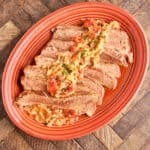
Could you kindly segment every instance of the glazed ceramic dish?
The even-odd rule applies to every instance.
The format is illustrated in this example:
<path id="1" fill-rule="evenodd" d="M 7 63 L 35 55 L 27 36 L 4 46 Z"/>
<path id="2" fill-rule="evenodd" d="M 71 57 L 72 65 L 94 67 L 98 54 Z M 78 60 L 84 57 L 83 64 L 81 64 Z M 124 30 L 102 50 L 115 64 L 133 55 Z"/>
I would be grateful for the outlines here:
<path id="1" fill-rule="evenodd" d="M 33 136 L 38 137 L 43 139 L 60 140 L 76 138 L 92 132 L 99 128 L 110 121 L 113 118 L 129 103 L 139 88 L 143 79 L 148 64 L 147 43 L 142 29 L 136 20 L 129 14 L 125 11 L 109 3 L 88 2 L 86 3 L 79 3 L 65 7 L 48 15 L 38 22 L 27 32 L 25 34 L 18 43 L 13 50 L 7 62 L 3 75 L 2 88 L 3 102 L 6 110 L 10 118 L 14 124 L 25 132 Z M 39 124 L 30 118 L 14 105 L 13 106 L 13 102 L 22 89 L 19 80 L 23 69 L 26 65 L 30 64 L 35 56 L 40 53 L 41 48 L 50 40 L 51 36 L 50 30 L 58 25 L 67 24 L 76 24 L 83 18 L 98 18 L 103 19 L 107 22 L 114 20 L 118 21 L 121 25 L 121 28 L 126 31 L 129 36 L 131 44 L 131 51 L 133 52 L 134 62 L 126 69 L 121 67 L 121 76 L 119 79 L 117 87 L 115 90 L 107 90 L 105 94 L 104 100 L 102 105 L 98 107 L 96 113 L 92 117 L 88 117 L 84 116 L 79 121 L 72 125 L 68 125 L 60 127 L 47 127 Z"/>

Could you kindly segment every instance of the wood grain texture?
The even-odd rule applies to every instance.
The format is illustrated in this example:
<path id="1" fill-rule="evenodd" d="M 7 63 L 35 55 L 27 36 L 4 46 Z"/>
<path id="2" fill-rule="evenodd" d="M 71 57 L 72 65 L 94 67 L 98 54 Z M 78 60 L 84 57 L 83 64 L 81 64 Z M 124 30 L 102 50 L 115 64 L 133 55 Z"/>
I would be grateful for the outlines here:
<path id="1" fill-rule="evenodd" d="M 124 8 L 133 14 L 144 4 L 146 0 L 131 0 L 133 1 L 129 0 L 123 0 L 120 4 L 121 7 Z"/>
<path id="2" fill-rule="evenodd" d="M 9 123 L 11 122 L 7 120 L 9 119 L 5 118 L 1 120 L 0 123 L 0 142 L 2 140 L 10 133 L 15 129 L 13 125 L 11 124 L 13 123 Z"/>
<path id="3" fill-rule="evenodd" d="M 15 14 L 12 18 L 12 21 L 14 21 L 16 25 L 20 28 L 22 32 L 25 32 L 28 28 L 29 30 L 29 26 L 30 28 L 33 23 L 33 21 L 31 15 L 24 10 L 20 7 L 19 8 Z M 18 19 L 19 18 L 21 19 Z"/>
<path id="4" fill-rule="evenodd" d="M 116 132 L 117 132 L 120 137 L 124 139 L 127 138 L 131 131 L 137 126 L 138 126 L 138 123 L 143 122 L 144 122 L 144 118 L 142 114 L 138 111 L 136 107 L 135 107 L 131 110 L 114 125 L 113 128 L 115 131 Z"/>
<path id="5" fill-rule="evenodd" d="M 9 147 L 9 149 L 20 150 L 32 150 L 31 146 L 26 142 L 20 134 L 15 131 L 11 132 L 13 133 L 7 134 L 9 135 L 5 138 L 4 139 L 5 143 L 7 143 L 7 147 Z"/>
<path id="6" fill-rule="evenodd" d="M 0 120 L 6 116 L 6 112 L 5 112 L 2 100 L 2 98 L 0 98 Z M 2 77 L 1 75 L 0 78 L 0 82 L 1 84 Z M 1 86 L 0 89 L 1 91 Z M 0 94 L 1 96 L 1 92 Z"/>
<path id="7" fill-rule="evenodd" d="M 34 150 L 57 150 L 57 149 L 53 143 L 51 141 L 43 140 L 36 138 L 30 136 L 26 134 L 22 131 L 18 129 L 17 130 L 17 131 L 20 135 L 21 133 L 21 135 L 28 143 Z"/>
<path id="8" fill-rule="evenodd" d="M 58 148 L 56 149 L 62 149 L 62 148 L 66 150 L 83 150 L 83 148 L 74 140 L 67 140 L 65 141 L 55 141 L 51 142 Z"/>
<path id="9" fill-rule="evenodd" d="M 150 92 L 146 94 L 141 101 L 138 102 L 135 106 L 139 112 L 143 114 L 144 117 L 148 116 L 148 115 L 150 112 Z M 144 104 L 143 102 L 144 100 Z"/>
<path id="10" fill-rule="evenodd" d="M 34 1 L 34 2 L 31 0 L 25 0 L 22 7 L 23 7 L 23 8 L 26 12 L 30 14 L 34 22 L 35 21 L 36 21 L 40 19 L 44 16 L 48 14 L 50 12 L 48 8 L 46 7 L 42 1 L 38 0 Z"/>
<path id="11" fill-rule="evenodd" d="M 87 150 L 91 150 L 92 147 L 92 150 L 100 150 L 98 149 L 103 150 L 107 150 L 106 146 L 103 145 L 101 141 L 97 141 L 99 140 L 92 134 L 85 136 L 75 140 L 83 147 L 83 148 Z"/>
<path id="12" fill-rule="evenodd" d="M 139 91 L 132 101 L 128 107 L 127 107 L 107 125 L 98 130 L 92 134 L 76 139 L 72 140 L 60 141 L 48 141 L 35 138 L 14 127 L 7 117 L 3 106 L 1 92 L 0 95 L 0 150 L 20 150 L 24 149 L 43 150 L 105 150 L 150 150 L 150 95 L 150 61 L 149 64 L 149 69 L 146 75 L 143 83 Z M 25 32 L 37 21 L 46 15 L 53 11 L 68 5 L 78 2 L 88 1 L 109 2 L 124 8 L 135 16 L 135 17 L 140 23 L 144 30 L 148 40 L 149 46 L 150 48 L 150 1 L 148 0 L 82 0 L 35 0 L 37 1 L 29 0 L 0 0 L 0 85 L 1 83 L 3 70 L 8 57 L 10 53 L 16 44 L 23 34 Z"/>
<path id="13" fill-rule="evenodd" d="M 97 138 L 105 144 L 109 150 L 113 150 L 119 145 L 123 142 L 123 141 L 110 126 L 107 125 L 105 126 L 101 129 L 96 131 L 94 134 Z"/>
<path id="14" fill-rule="evenodd" d="M 2 50 L 6 46 L 15 38 L 19 35 L 20 31 L 20 30 L 12 21 L 8 21 L 5 25 L 0 28 L 0 50 Z"/>
<path id="15" fill-rule="evenodd" d="M 123 115 L 122 113 L 119 113 L 115 118 L 111 120 L 109 124 L 111 127 L 115 125 L 118 121 L 120 119 L 124 116 Z"/>
<path id="16" fill-rule="evenodd" d="M 150 69 L 149 69 L 146 74 L 145 78 L 140 89 L 136 95 L 133 99 L 131 103 L 131 105 L 130 103 L 127 107 L 126 105 L 126 108 L 123 109 L 122 113 L 125 114 L 131 109 L 133 108 L 133 105 L 134 107 L 136 103 L 142 99 L 145 95 L 147 93 L 150 91 Z"/>
<path id="17" fill-rule="evenodd" d="M 147 117 L 143 123 L 142 124 L 141 122 L 139 127 L 134 129 L 132 133 L 126 141 L 118 147 L 118 150 L 130 149 L 133 150 L 139 150 L 147 139 L 150 139 L 150 127 L 149 129 L 150 123 L 150 117 Z"/>
<path id="18" fill-rule="evenodd" d="M 5 142 L 3 141 L 1 142 L 0 143 L 0 150 L 10 150 L 7 146 Z"/>
<path id="19" fill-rule="evenodd" d="M 144 30 L 148 40 L 149 48 L 150 46 L 150 20 L 149 22 L 150 18 L 150 10 L 149 12 L 150 8 L 150 1 L 148 0 L 146 0 L 144 4 L 140 6 L 142 7 L 138 8 L 140 9 L 136 11 L 134 15 L 135 17 L 140 23 Z M 149 54 L 149 59 L 150 57 L 150 52 Z M 150 60 L 149 62 L 149 67 L 150 65 Z"/>
<path id="20" fill-rule="evenodd" d="M 149 93 L 142 98 L 144 99 L 142 99 L 135 105 L 133 109 L 129 111 L 126 115 L 119 120 L 116 125 L 113 126 L 114 130 L 123 138 L 127 137 L 133 129 L 139 125 L 139 124 L 144 123 L 146 117 L 150 118 L 150 103 L 149 96 L 150 98 L 150 93 Z M 144 104 L 143 102 L 144 100 Z"/>

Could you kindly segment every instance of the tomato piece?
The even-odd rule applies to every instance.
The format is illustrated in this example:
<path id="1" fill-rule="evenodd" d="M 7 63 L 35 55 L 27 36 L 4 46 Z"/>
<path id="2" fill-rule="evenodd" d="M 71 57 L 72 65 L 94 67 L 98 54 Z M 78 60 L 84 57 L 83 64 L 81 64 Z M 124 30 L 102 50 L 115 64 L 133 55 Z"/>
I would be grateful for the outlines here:
<path id="1" fill-rule="evenodd" d="M 101 28 L 97 26 L 95 27 L 94 28 L 94 32 L 97 33 L 100 29 Z"/>
<path id="2" fill-rule="evenodd" d="M 56 94 L 57 88 L 49 85 L 47 89 L 49 93 L 53 96 Z"/>
<path id="3" fill-rule="evenodd" d="M 57 90 L 58 86 L 57 80 L 51 77 L 51 76 L 49 77 L 48 78 L 48 84 L 47 89 L 49 93 L 53 96 L 55 95 Z"/>
<path id="4" fill-rule="evenodd" d="M 88 19 L 84 21 L 83 26 L 83 27 L 87 28 L 91 26 L 93 26 L 93 21 Z"/>
<path id="5" fill-rule="evenodd" d="M 74 110 L 70 110 L 69 113 L 71 116 L 75 116 L 76 115 Z"/>
<path id="6" fill-rule="evenodd" d="M 90 39 L 94 39 L 95 35 L 94 33 L 89 33 L 89 37 Z"/>
<path id="7" fill-rule="evenodd" d="M 71 83 L 67 88 L 68 92 L 72 92 L 73 91 L 73 87 Z"/>
<path id="8" fill-rule="evenodd" d="M 70 48 L 71 53 L 72 52 L 75 52 L 77 46 L 76 45 L 72 45 Z"/>
<path id="9" fill-rule="evenodd" d="M 77 43 L 83 42 L 84 38 L 83 40 L 83 37 L 79 36 L 77 37 L 73 37 L 73 41 Z"/>
<path id="10" fill-rule="evenodd" d="M 79 57 L 77 56 L 79 55 L 75 54 L 71 57 L 71 61 L 73 62 Z"/>
<path id="11" fill-rule="evenodd" d="M 75 111 L 73 110 L 69 110 L 65 109 L 63 112 L 66 118 L 67 117 L 75 117 L 76 115 Z"/>

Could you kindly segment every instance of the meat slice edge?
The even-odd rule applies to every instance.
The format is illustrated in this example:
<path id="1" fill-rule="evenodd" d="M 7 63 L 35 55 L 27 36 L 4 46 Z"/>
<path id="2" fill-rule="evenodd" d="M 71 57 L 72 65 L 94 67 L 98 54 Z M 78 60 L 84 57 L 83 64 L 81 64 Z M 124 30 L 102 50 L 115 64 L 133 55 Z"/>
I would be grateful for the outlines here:
<path id="1" fill-rule="evenodd" d="M 25 106 L 37 104 L 41 104 L 52 105 L 60 108 L 67 109 L 71 109 L 75 110 L 76 109 L 80 109 L 77 111 L 81 111 L 78 113 L 86 113 L 85 111 L 87 111 L 88 112 L 90 109 L 88 104 L 91 103 L 96 107 L 96 103 L 97 103 L 99 99 L 97 94 L 82 93 L 77 93 L 74 95 L 70 97 L 64 98 L 55 98 L 47 96 L 46 97 L 43 93 L 39 92 L 27 91 L 25 91 L 18 96 L 16 100 L 16 103 L 21 106 Z M 88 110 L 87 108 L 88 106 Z M 95 112 L 91 111 L 94 112 L 91 115 Z"/>
<path id="2" fill-rule="evenodd" d="M 77 26 L 60 26 L 56 27 L 55 31 L 53 33 L 53 39 L 66 40 L 72 40 L 73 37 L 79 36 L 84 32 L 84 28 Z"/>
<path id="3" fill-rule="evenodd" d="M 85 72 L 85 76 L 88 77 L 93 78 L 100 84 L 101 84 L 106 87 L 110 89 L 115 89 L 117 85 L 117 79 L 115 77 L 111 76 L 110 75 L 106 73 L 101 70 L 90 69 L 86 69 Z"/>

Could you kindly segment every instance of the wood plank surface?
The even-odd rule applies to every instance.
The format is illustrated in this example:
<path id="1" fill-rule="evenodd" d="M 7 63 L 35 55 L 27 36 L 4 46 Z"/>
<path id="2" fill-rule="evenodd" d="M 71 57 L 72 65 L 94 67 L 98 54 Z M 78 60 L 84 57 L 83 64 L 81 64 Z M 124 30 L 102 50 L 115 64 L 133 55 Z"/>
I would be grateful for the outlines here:
<path id="1" fill-rule="evenodd" d="M 90 134 L 80 138 L 70 140 L 62 141 L 49 141 L 35 138 L 25 133 L 13 125 L 7 116 L 3 106 L 1 92 L 0 95 L 0 150 L 150 150 L 150 60 L 149 63 L 149 68 L 142 85 L 139 91 L 130 104 L 117 116 L 106 125 L 100 129 Z M 0 85 L 1 83 L 3 70 L 8 57 L 14 47 L 18 41 L 22 36 L 32 25 L 43 17 L 52 12 L 58 9 L 63 7 L 74 3 L 88 1 L 109 2 L 121 7 L 125 9 L 133 15 L 139 22 L 143 28 L 147 37 L 149 46 L 150 48 L 150 0 L 35 0 L 37 1 L 29 0 L 0 0 Z"/>
<path id="2" fill-rule="evenodd" d="M 5 139 L 4 137 L 4 142 L 7 143 L 7 147 L 9 147 L 9 149 L 20 150 L 32 150 L 32 147 L 28 144 L 26 140 L 24 140 L 24 139 L 20 134 L 15 131 L 13 131 L 13 132 L 8 134 L 8 137 L 7 135 Z"/>
<path id="3" fill-rule="evenodd" d="M 104 126 L 102 129 L 98 130 L 94 133 L 96 137 L 106 145 L 109 150 L 113 150 L 114 149 L 124 141 L 118 136 L 118 135 L 111 127 L 107 125 L 108 126 Z"/>
<path id="4" fill-rule="evenodd" d="M 19 35 L 20 31 L 20 30 L 12 21 L 8 21 L 5 25 L 0 28 L 0 51 L 6 46 L 15 38 Z"/>
<path id="5" fill-rule="evenodd" d="M 104 145 L 103 144 L 101 141 L 98 141 L 98 138 L 97 138 L 92 134 L 85 136 L 75 140 L 83 147 L 83 148 L 87 150 L 91 150 L 91 148 L 94 150 L 100 150 L 98 149 L 103 150 L 107 150 L 106 146 Z"/>
<path id="6" fill-rule="evenodd" d="M 15 128 L 14 127 L 12 124 L 12 123 L 9 122 L 7 118 L 3 118 L 0 122 L 0 141 L 2 141 L 6 136 L 7 138 L 8 134 L 12 132 L 12 130 L 13 132 Z"/>

